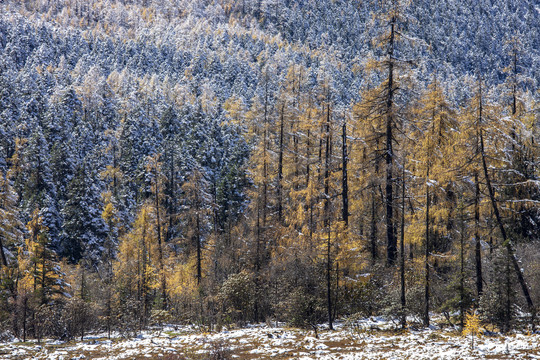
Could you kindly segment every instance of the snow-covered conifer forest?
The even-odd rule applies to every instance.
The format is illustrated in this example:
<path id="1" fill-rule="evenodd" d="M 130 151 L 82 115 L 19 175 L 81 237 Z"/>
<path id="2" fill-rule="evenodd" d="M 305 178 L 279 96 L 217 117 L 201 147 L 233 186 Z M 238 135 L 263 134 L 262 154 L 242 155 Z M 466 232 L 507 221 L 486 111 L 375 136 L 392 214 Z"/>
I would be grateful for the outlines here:
<path id="1" fill-rule="evenodd" d="M 384 348 L 397 357 L 442 358 L 526 356 L 539 358 L 540 294 L 540 6 L 537 0 L 34 0 L 2 0 L 0 12 L 0 355 L 10 359 L 46 356 L 47 351 L 78 338 L 82 347 L 72 346 L 67 354 L 77 356 L 90 339 L 134 337 L 152 342 L 138 352 L 119 351 L 116 358 L 161 357 L 148 349 L 158 346 L 164 359 L 187 359 L 278 356 L 343 358 L 384 358 Z M 399 354 L 396 349 L 410 346 L 411 339 L 442 344 L 437 354 L 413 348 Z M 223 330 L 246 328 L 234 336 L 252 341 L 238 354 Z M 300 352 L 256 352 L 257 347 L 279 349 L 297 338 Z M 198 343 L 188 336 L 207 336 L 215 341 Z M 344 338 L 358 344 L 345 350 Z"/>

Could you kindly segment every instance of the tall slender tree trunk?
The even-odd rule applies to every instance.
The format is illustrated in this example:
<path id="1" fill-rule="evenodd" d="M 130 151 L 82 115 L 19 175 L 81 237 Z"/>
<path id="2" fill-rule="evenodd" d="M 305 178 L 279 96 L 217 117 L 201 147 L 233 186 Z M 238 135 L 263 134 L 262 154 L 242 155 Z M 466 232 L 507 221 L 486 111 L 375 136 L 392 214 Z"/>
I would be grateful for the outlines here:
<path id="1" fill-rule="evenodd" d="M 196 234 L 197 266 L 197 284 L 200 285 L 202 278 L 202 254 L 201 233 L 201 227 L 200 220 L 199 207 L 197 204 L 196 223 Z"/>
<path id="2" fill-rule="evenodd" d="M 7 267 L 8 265 L 6 256 L 4 250 L 2 239 L 3 236 L 0 235 L 0 255 L 1 265 Z M 8 188 L 8 184 L 7 173 L 4 172 L 2 175 L 4 177 L 3 182 L 6 188 L 2 190 L 6 193 L 8 193 L 9 189 Z M 0 206 L 3 208 L 5 204 L 1 203 Z"/>
<path id="3" fill-rule="evenodd" d="M 333 319 L 335 319 L 339 316 L 338 312 L 339 292 L 340 287 L 339 276 L 339 261 L 336 261 L 335 270 L 335 275 L 336 273 L 335 280 L 335 289 L 334 298 L 333 305 L 334 303 L 333 310 Z"/>
<path id="4" fill-rule="evenodd" d="M 257 215 L 256 230 L 256 247 L 255 270 L 255 290 L 254 313 L 254 317 L 255 323 L 259 323 L 259 318 L 260 286 L 260 280 L 261 258 L 261 219 L 260 212 L 261 214 L 260 203 L 260 195 L 257 201 Z"/>
<path id="5" fill-rule="evenodd" d="M 264 117 L 263 144 L 263 202 L 262 206 L 263 210 L 262 223 L 262 228 L 264 232 L 266 228 L 267 214 L 268 201 L 267 203 L 268 181 L 268 163 L 267 159 L 268 145 L 268 79 L 266 75 L 265 90 Z"/>
<path id="6" fill-rule="evenodd" d="M 291 122 L 291 130 L 293 143 L 294 161 L 295 166 L 294 177 L 294 190 L 298 190 L 300 185 L 299 180 L 300 169 L 301 163 L 300 165 L 299 140 L 299 132 L 300 122 L 298 116 L 296 114 Z M 300 106 L 300 75 L 299 73 L 298 78 L 298 85 L 296 89 L 296 96 L 293 107 L 296 108 Z"/>
<path id="7" fill-rule="evenodd" d="M 475 258 L 476 280 L 476 287 L 478 300 L 482 296 L 483 292 L 483 281 L 481 249 L 481 243 L 479 230 L 480 228 L 480 210 L 479 206 L 480 198 L 480 188 L 478 176 L 478 172 L 475 172 L 474 176 L 475 182 L 475 198 L 474 205 L 475 227 Z"/>
<path id="8" fill-rule="evenodd" d="M 430 325 L 429 311 L 430 309 L 430 266 L 429 262 L 430 258 L 430 246 L 431 248 L 430 239 L 430 187 L 429 183 L 430 167 L 429 161 L 428 161 L 426 173 L 426 201 L 425 224 L 425 291 L 424 296 L 425 300 L 424 317 L 424 324 L 426 327 Z"/>
<path id="9" fill-rule="evenodd" d="M 347 141 L 347 130 L 345 118 L 342 127 L 342 199 L 343 203 L 342 210 L 342 218 L 346 227 L 348 227 L 349 223 L 349 205 L 348 182 L 348 164 Z"/>
<path id="10" fill-rule="evenodd" d="M 402 177 L 402 192 L 401 221 L 400 254 L 400 292 L 401 314 L 401 326 L 404 330 L 406 326 L 406 299 L 405 276 L 405 249 L 404 245 L 405 231 L 405 193 L 406 189 L 405 170 L 405 164 L 403 164 Z"/>
<path id="11" fill-rule="evenodd" d="M 306 158 L 306 185 L 308 196 L 308 203 L 307 203 L 309 215 L 309 233 L 310 245 L 312 245 L 313 234 L 314 230 L 313 211 L 313 196 L 310 182 L 311 180 L 311 134 L 308 128 L 307 135 Z"/>
<path id="12" fill-rule="evenodd" d="M 327 234 L 327 257 L 326 266 L 327 294 L 328 321 L 330 330 L 333 330 L 332 295 L 331 273 L 332 269 L 331 245 L 331 232 L 330 209 L 330 196 L 329 192 L 330 184 L 330 168 L 331 146 L 330 121 L 330 106 L 327 104 L 327 115 L 325 141 L 325 160 L 324 183 L 324 211 L 325 227 Z"/>
<path id="13" fill-rule="evenodd" d="M 278 164 L 278 181 L 277 185 L 278 215 L 278 223 L 281 224 L 282 222 L 283 204 L 282 206 L 283 198 L 283 166 L 284 144 L 284 116 L 285 106 L 283 103 L 280 116 L 280 128 L 279 141 Z"/>
<path id="14" fill-rule="evenodd" d="M 387 248 L 387 261 L 388 265 L 394 265 L 396 259 L 397 247 L 394 225 L 394 210 L 393 187 L 394 180 L 393 177 L 393 166 L 394 156 L 393 147 L 394 105 L 394 61 L 393 56 L 394 50 L 395 30 L 396 18 L 392 16 L 391 23 L 390 40 L 388 52 L 388 79 L 387 83 L 386 118 L 386 150 L 385 148 L 386 170 L 385 199 L 386 207 L 386 226 Z"/>
<path id="15" fill-rule="evenodd" d="M 41 259 L 41 264 L 42 268 L 41 277 L 41 305 L 45 304 L 47 299 L 46 298 L 46 253 L 45 249 L 42 250 Z"/>
<path id="16" fill-rule="evenodd" d="M 370 248 L 371 258 L 373 262 L 378 258 L 377 243 L 377 220 L 376 216 L 375 187 L 373 184 L 373 188 L 371 192 L 371 208 L 370 231 Z"/>
<path id="17" fill-rule="evenodd" d="M 309 128 L 307 132 L 306 147 L 306 181 L 305 186 L 307 189 L 310 185 L 310 180 L 311 172 L 310 174 L 311 166 L 310 160 L 311 156 L 311 133 Z"/>
<path id="18" fill-rule="evenodd" d="M 321 177 L 323 176 L 322 167 L 323 156 L 324 132 L 324 125 L 325 127 L 324 121 L 321 121 L 320 132 L 319 139 L 318 158 L 317 177 L 317 181 L 320 185 L 321 181 Z"/>
<path id="19" fill-rule="evenodd" d="M 147 282 L 146 278 L 147 270 L 147 259 L 148 255 L 147 253 L 146 234 L 147 214 L 145 210 L 144 217 L 144 223 L 142 231 L 141 239 L 142 243 L 142 264 L 141 275 L 140 296 L 141 307 L 139 331 L 141 331 L 145 326 L 145 320 L 147 312 L 147 288 L 146 290 Z"/>
<path id="20" fill-rule="evenodd" d="M 510 256 L 506 256 L 505 277 L 505 309 L 504 320 L 505 318 L 503 332 L 505 333 L 510 330 L 510 324 L 512 316 L 512 288 L 511 269 L 511 265 Z M 508 248 L 506 248 L 507 253 L 508 255 Z"/>
<path id="21" fill-rule="evenodd" d="M 256 274 L 255 279 L 255 295 L 254 314 L 255 322 L 259 322 L 261 315 L 261 311 L 260 307 L 261 301 L 261 277 L 260 272 L 262 265 L 262 258 L 265 247 L 264 243 L 267 219 L 267 215 L 268 201 L 267 197 L 268 183 L 268 163 L 267 159 L 268 143 L 268 76 L 266 73 L 265 78 L 264 116 L 263 121 L 263 155 L 262 194 L 259 193 L 257 205 L 257 235 L 256 249 L 255 270 Z"/>
<path id="22" fill-rule="evenodd" d="M 4 250 L 2 240 L 2 236 L 0 236 L 0 259 L 1 261 L 3 266 L 7 267 L 8 265 L 6 256 Z"/>
<path id="23" fill-rule="evenodd" d="M 155 203 L 154 201 L 156 216 L 156 223 L 158 243 L 158 258 L 159 264 L 161 285 L 162 301 L 162 309 L 167 309 L 167 304 L 166 281 L 165 275 L 163 254 L 162 241 L 162 229 L 160 209 L 159 194 L 159 183 L 158 164 L 158 160 L 156 157 L 155 169 L 154 167 L 155 175 L 155 187 L 154 191 Z"/>
<path id="24" fill-rule="evenodd" d="M 514 49 L 513 56 L 513 78 L 512 83 L 513 81 L 512 88 L 512 115 L 515 115 L 517 111 L 517 50 Z"/>
<path id="25" fill-rule="evenodd" d="M 462 332 L 464 328 L 465 302 L 465 282 L 464 253 L 464 240 L 465 236 L 464 231 L 465 233 L 464 217 L 463 213 L 460 213 L 460 273 L 459 291 L 460 295 L 459 310 L 460 312 L 459 314 L 460 328 Z"/>
<path id="26" fill-rule="evenodd" d="M 28 304 L 27 306 L 28 300 L 27 295 L 25 295 L 22 301 L 23 301 L 23 342 L 26 342 L 27 330 L 27 312 Z"/>
<path id="27" fill-rule="evenodd" d="M 167 216 L 168 228 L 166 233 L 166 237 L 164 240 L 166 244 L 171 238 L 171 233 L 173 230 L 173 218 L 174 218 L 173 214 L 175 211 L 174 200 L 175 176 L 174 174 L 175 162 L 174 154 L 171 150 L 170 160 L 168 189 L 167 210 Z"/>

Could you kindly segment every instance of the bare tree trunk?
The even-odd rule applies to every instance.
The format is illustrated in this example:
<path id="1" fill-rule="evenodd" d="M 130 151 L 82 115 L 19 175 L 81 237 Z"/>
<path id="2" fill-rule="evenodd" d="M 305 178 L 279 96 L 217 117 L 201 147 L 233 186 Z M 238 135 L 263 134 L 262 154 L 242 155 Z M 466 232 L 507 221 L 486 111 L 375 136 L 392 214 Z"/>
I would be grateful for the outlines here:
<path id="1" fill-rule="evenodd" d="M 429 262 L 430 256 L 430 213 L 430 190 L 429 192 L 430 187 L 429 183 L 430 165 L 428 160 L 426 175 L 426 201 L 425 224 L 425 293 L 424 295 L 425 299 L 424 320 L 424 324 L 426 327 L 430 325 L 429 311 L 430 307 L 430 266 Z"/>
<path id="2" fill-rule="evenodd" d="M 262 258 L 264 251 L 264 246 L 263 242 L 265 235 L 267 216 L 267 210 L 268 204 L 267 200 L 268 180 L 267 182 L 268 174 L 267 152 L 268 150 L 268 75 L 265 75 L 265 97 L 264 102 L 263 135 L 263 179 L 262 194 L 259 193 L 259 198 L 257 204 L 257 235 L 256 251 L 255 270 L 256 274 L 255 279 L 255 287 L 256 293 L 255 297 L 254 312 L 255 321 L 258 322 L 261 315 L 260 302 L 261 304 L 260 283 L 260 272 L 262 265 Z"/>
<path id="3" fill-rule="evenodd" d="M 306 160 L 306 188 L 308 189 L 309 199 L 307 204 L 309 213 L 309 232 L 310 246 L 312 243 L 314 229 L 313 212 L 313 202 L 310 183 L 311 169 L 311 135 L 310 131 L 308 128 L 307 137 Z"/>
<path id="4" fill-rule="evenodd" d="M 330 106 L 327 104 L 327 114 L 325 143 L 325 160 L 324 183 L 324 194 L 325 198 L 324 205 L 324 210 L 325 226 L 327 233 L 327 259 L 326 266 L 327 294 L 328 320 L 330 330 L 334 329 L 333 328 L 332 305 L 332 297 L 331 274 L 332 267 L 331 248 L 331 233 L 330 210 L 330 196 L 329 191 L 330 183 L 330 166 L 331 146 L 330 123 Z"/>
<path id="5" fill-rule="evenodd" d="M 480 211 L 479 207 L 480 197 L 480 189 L 478 177 L 478 173 L 476 171 L 474 175 L 475 181 L 475 199 L 474 203 L 475 219 L 475 255 L 476 281 L 477 295 L 479 299 L 483 292 L 483 278 L 482 269 L 481 248 L 481 244 L 479 230 L 480 226 L 479 222 L 480 218 Z"/>
<path id="6" fill-rule="evenodd" d="M 26 342 L 27 328 L 27 296 L 25 295 L 22 301 L 23 303 L 23 342 Z"/>
<path id="7" fill-rule="evenodd" d="M 278 164 L 278 182 L 277 186 L 278 208 L 278 223 L 281 224 L 282 222 L 282 215 L 283 211 L 282 206 L 283 197 L 282 193 L 283 191 L 282 186 L 283 188 L 283 165 L 284 143 L 284 113 L 285 105 L 283 104 L 282 106 L 280 120 L 280 130 L 279 141 Z"/>
<path id="8" fill-rule="evenodd" d="M 202 250 L 201 241 L 200 220 L 199 209 L 197 205 L 196 224 L 196 235 L 197 257 L 197 284 L 200 285 L 202 277 Z"/>
<path id="9" fill-rule="evenodd" d="M 164 241 L 166 244 L 171 238 L 171 233 L 173 230 L 173 217 L 174 219 L 173 213 L 175 212 L 174 208 L 175 209 L 173 197 L 175 184 L 174 179 L 175 178 L 174 171 L 175 166 L 174 165 L 174 152 L 171 151 L 170 159 L 169 176 L 168 188 L 167 209 L 167 218 L 166 222 L 168 222 L 168 227 Z"/>
<path id="10" fill-rule="evenodd" d="M 260 195 L 257 201 L 257 211 L 256 234 L 256 247 L 255 270 L 255 290 L 254 313 L 254 317 L 255 323 L 259 323 L 259 313 L 260 291 L 260 280 L 261 258 L 261 237 L 262 233 L 261 228 L 261 219 L 260 212 L 261 214 L 260 203 Z"/>
<path id="11" fill-rule="evenodd" d="M 262 223 L 262 227 L 263 231 L 266 229 L 267 211 L 268 202 L 267 204 L 268 178 L 268 164 L 267 160 L 268 142 L 268 78 L 266 74 L 265 89 L 264 117 L 264 123 L 263 146 L 263 204 L 262 206 L 263 210 Z"/>
<path id="12" fill-rule="evenodd" d="M 349 208 L 348 185 L 348 165 L 347 142 L 347 131 L 345 118 L 342 127 L 342 198 L 343 202 L 342 211 L 342 217 L 346 227 L 348 227 L 349 221 Z"/>
<path id="13" fill-rule="evenodd" d="M 162 303 L 162 309 L 166 309 L 167 307 L 166 284 L 163 255 L 162 240 L 162 230 L 160 213 L 159 192 L 159 183 L 158 164 L 158 160 L 156 157 L 155 169 L 154 167 L 155 185 L 154 193 L 155 201 L 156 223 L 158 243 L 158 257 L 160 272 L 161 281 Z"/>
<path id="14" fill-rule="evenodd" d="M 386 118 L 386 152 L 385 156 L 386 160 L 386 183 L 385 188 L 387 247 L 387 261 L 388 265 L 394 265 L 396 259 L 397 247 L 397 243 L 395 235 L 394 222 L 394 212 L 393 185 L 394 181 L 393 176 L 393 163 L 394 159 L 393 144 L 393 136 L 394 116 L 393 112 L 394 82 L 394 61 L 393 56 L 394 50 L 395 28 L 396 18 L 392 16 L 391 23 L 390 40 L 388 54 L 388 82 L 387 89 L 388 95 L 386 103 L 386 109 L 387 113 Z"/>
<path id="15" fill-rule="evenodd" d="M 2 236 L 0 236 L 0 258 L 3 266 L 7 267 L 8 265 L 6 256 L 4 250 L 2 240 Z"/>
<path id="16" fill-rule="evenodd" d="M 511 311 L 512 305 L 511 301 L 512 299 L 512 280 L 510 275 L 511 273 L 511 265 L 510 256 L 507 256 L 506 260 L 505 273 L 505 289 L 506 293 L 505 304 L 505 314 L 504 319 L 505 317 L 503 332 L 507 333 L 510 329 L 510 323 L 512 315 L 512 309 Z M 506 248 L 507 254 L 508 252 L 508 248 Z"/>
<path id="17" fill-rule="evenodd" d="M 144 226 L 143 226 L 141 238 L 142 244 L 142 259 L 141 282 L 141 291 L 140 295 L 142 304 L 142 308 L 140 316 L 140 332 L 146 325 L 146 315 L 148 311 L 148 305 L 147 282 L 147 277 L 146 279 L 147 271 L 147 262 L 150 257 L 148 254 L 148 250 L 146 242 L 146 234 L 147 214 L 145 211 L 144 215 L 145 217 L 143 222 Z"/>
<path id="18" fill-rule="evenodd" d="M 335 272 L 336 274 L 335 285 L 336 285 L 333 305 L 334 303 L 333 310 L 333 319 L 337 318 L 339 314 L 337 313 L 338 309 L 337 305 L 339 300 L 339 263 L 340 262 L 336 261 L 336 268 Z"/>
<path id="19" fill-rule="evenodd" d="M 378 258 L 377 245 L 377 229 L 376 220 L 377 222 L 376 214 L 375 191 L 374 187 L 371 192 L 371 208 L 370 231 L 370 250 L 372 261 L 374 261 Z"/>
<path id="20" fill-rule="evenodd" d="M 310 175 L 311 166 L 310 162 L 311 154 L 311 135 L 310 130 L 309 128 L 307 132 L 306 149 L 306 180 L 305 187 L 308 188 L 310 183 Z"/>
<path id="21" fill-rule="evenodd" d="M 465 289 L 464 285 L 465 281 L 464 262 L 464 234 L 465 228 L 464 224 L 463 213 L 460 213 L 460 220 L 461 224 L 460 229 L 460 286 L 459 290 L 460 294 L 460 301 L 459 305 L 460 313 L 459 317 L 460 323 L 460 328 L 462 332 L 464 328 L 464 323 L 465 303 L 464 305 L 465 297 Z"/>
<path id="22" fill-rule="evenodd" d="M 406 326 L 406 300 L 405 277 L 405 250 L 404 246 L 405 230 L 405 191 L 406 187 L 405 176 L 405 164 L 403 164 L 402 177 L 402 198 L 401 221 L 401 226 L 400 249 L 400 291 L 401 313 L 401 326 L 404 330 Z"/>

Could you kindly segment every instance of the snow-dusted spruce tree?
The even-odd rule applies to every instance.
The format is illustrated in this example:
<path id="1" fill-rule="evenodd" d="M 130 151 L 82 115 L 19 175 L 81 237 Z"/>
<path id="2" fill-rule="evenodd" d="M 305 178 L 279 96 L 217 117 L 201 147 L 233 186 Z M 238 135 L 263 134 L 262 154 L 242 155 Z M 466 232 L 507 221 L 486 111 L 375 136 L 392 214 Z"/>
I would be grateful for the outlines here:
<path id="1" fill-rule="evenodd" d="M 96 175 L 89 170 L 87 165 L 83 163 L 76 171 L 75 175 L 68 185 L 66 196 L 67 200 L 62 211 L 63 219 L 62 235 L 63 249 L 62 255 L 67 258 L 70 262 L 76 263 L 83 258 L 89 262 L 93 267 L 99 264 L 105 249 L 105 243 L 108 229 L 102 216 L 101 196 L 99 187 L 96 184 Z"/>
<path id="2" fill-rule="evenodd" d="M 56 187 L 54 183 L 50 163 L 49 145 L 42 133 L 41 127 L 38 125 L 34 130 L 26 144 L 21 150 L 21 164 L 22 168 L 17 179 L 20 183 L 22 187 L 21 206 L 27 218 L 29 218 L 36 208 L 40 208 L 40 213 L 43 220 L 43 225 L 47 227 L 48 234 L 52 246 L 58 251 L 62 252 L 62 245 L 60 241 L 60 233 L 62 221 L 61 214 L 59 213 Z"/>

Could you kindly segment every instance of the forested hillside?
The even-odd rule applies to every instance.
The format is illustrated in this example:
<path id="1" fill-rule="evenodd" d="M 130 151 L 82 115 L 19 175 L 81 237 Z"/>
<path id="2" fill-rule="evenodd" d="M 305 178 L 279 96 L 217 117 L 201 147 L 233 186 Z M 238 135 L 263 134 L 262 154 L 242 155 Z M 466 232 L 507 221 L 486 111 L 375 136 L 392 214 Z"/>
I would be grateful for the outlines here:
<path id="1" fill-rule="evenodd" d="M 502 331 L 534 322 L 540 298 L 540 217 L 539 156 L 540 6 L 533 0 L 506 1 L 290 0 L 4 0 L 0 5 L 0 329 L 21 338 L 76 337 L 93 330 L 134 332 L 159 323 L 198 323 L 210 327 L 275 319 L 305 328 L 344 317 L 385 314 L 405 326 L 407 320 L 430 325 L 430 313 L 445 314 L 447 321 L 463 327 L 465 314 L 475 308 L 483 321 Z"/>

